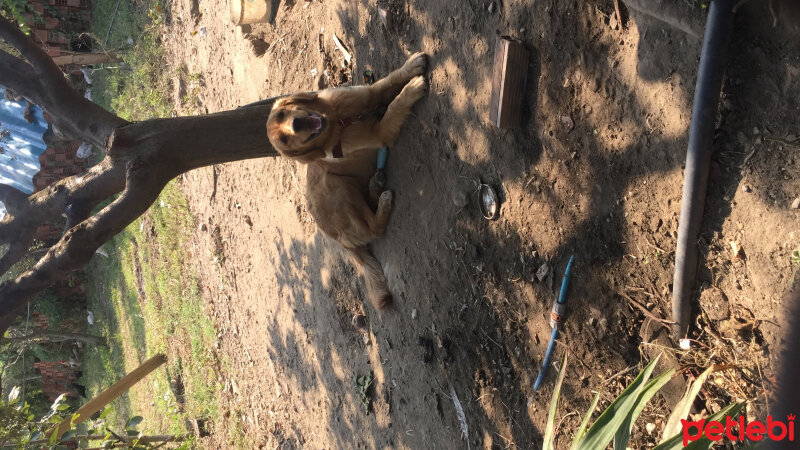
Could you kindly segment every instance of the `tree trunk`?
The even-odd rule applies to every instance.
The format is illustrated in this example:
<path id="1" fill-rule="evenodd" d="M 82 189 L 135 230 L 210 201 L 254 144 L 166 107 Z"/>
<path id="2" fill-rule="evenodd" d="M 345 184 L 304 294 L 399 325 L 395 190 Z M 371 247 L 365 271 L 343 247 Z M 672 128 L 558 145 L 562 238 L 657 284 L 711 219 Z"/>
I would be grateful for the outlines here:
<path id="1" fill-rule="evenodd" d="M 106 345 L 105 340 L 101 337 L 87 334 L 41 330 L 37 330 L 27 335 L 8 338 L 13 343 L 24 343 L 33 341 L 40 342 L 61 342 L 69 340 L 73 340 L 83 342 L 93 346 Z"/>
<path id="2" fill-rule="evenodd" d="M 56 65 L 61 66 L 72 64 L 85 65 L 92 65 L 106 63 L 120 62 L 123 60 L 114 54 L 104 53 L 79 53 L 75 54 L 70 54 L 58 56 L 52 58 Z"/>
<path id="3" fill-rule="evenodd" d="M 8 244 L 9 248 L 0 259 L 0 273 L 4 272 L 23 257 L 30 247 L 35 230 L 43 224 L 55 221 L 64 213 L 67 217 L 67 230 L 58 242 L 51 247 L 32 269 L 0 286 L 0 335 L 9 327 L 27 302 L 44 289 L 86 265 L 100 246 L 121 231 L 149 208 L 168 181 L 180 174 L 199 167 L 252 158 L 278 155 L 267 140 L 265 125 L 274 98 L 257 105 L 204 116 L 151 120 L 131 124 L 82 97 L 68 86 L 62 73 L 46 53 L 6 19 L 0 17 L 0 38 L 20 51 L 22 59 L 0 50 L 0 84 L 28 98 L 49 112 L 58 128 L 88 143 L 106 147 L 106 158 L 86 173 L 64 179 L 37 193 L 27 196 L 12 188 L 0 188 L 0 200 L 6 204 L 8 212 L 0 223 L 0 245 Z M 119 197 L 90 218 L 91 213 L 100 203 L 119 193 Z"/>

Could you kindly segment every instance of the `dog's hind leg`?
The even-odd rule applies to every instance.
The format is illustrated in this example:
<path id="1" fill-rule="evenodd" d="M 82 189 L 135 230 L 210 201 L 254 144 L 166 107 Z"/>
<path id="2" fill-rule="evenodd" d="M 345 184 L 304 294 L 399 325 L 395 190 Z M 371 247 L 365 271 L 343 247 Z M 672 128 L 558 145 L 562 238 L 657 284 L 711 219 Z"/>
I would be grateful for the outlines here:
<path id="1" fill-rule="evenodd" d="M 367 246 L 348 249 L 358 266 L 363 272 L 367 289 L 367 296 L 376 309 L 383 309 L 391 305 L 393 298 L 388 288 L 385 276 L 380 263 L 371 253 Z"/>
<path id="2" fill-rule="evenodd" d="M 382 192 L 377 203 L 377 210 L 375 213 L 370 225 L 371 231 L 375 237 L 380 237 L 385 234 L 392 208 L 393 193 L 387 190 Z"/>
<path id="3" fill-rule="evenodd" d="M 427 88 L 427 83 L 423 76 L 417 76 L 407 83 L 400 93 L 390 104 L 386 112 L 378 125 L 378 133 L 384 145 L 388 146 L 392 146 L 409 114 L 413 105 L 424 96 Z"/>

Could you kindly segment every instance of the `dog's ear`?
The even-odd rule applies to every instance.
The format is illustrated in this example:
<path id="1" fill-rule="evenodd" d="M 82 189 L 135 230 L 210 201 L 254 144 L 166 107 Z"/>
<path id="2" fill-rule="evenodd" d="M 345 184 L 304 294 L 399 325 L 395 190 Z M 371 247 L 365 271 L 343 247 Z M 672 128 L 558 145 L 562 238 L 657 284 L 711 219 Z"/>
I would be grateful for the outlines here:
<path id="1" fill-rule="evenodd" d="M 289 96 L 281 98 L 275 101 L 273 105 L 273 110 L 280 108 L 280 107 L 295 104 L 299 104 L 310 103 L 316 101 L 319 95 L 315 92 L 307 92 L 305 93 L 299 93 L 293 94 Z"/>

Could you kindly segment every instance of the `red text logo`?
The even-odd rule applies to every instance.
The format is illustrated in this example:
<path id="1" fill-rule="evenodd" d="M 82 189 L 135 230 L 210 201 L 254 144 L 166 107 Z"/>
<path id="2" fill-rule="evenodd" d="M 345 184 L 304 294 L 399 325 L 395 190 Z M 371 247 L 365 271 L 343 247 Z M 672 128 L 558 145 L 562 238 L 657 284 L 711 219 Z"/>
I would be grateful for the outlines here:
<path id="1" fill-rule="evenodd" d="M 773 441 L 786 441 L 795 442 L 795 415 L 789 414 L 786 422 L 773 419 L 771 415 L 767 417 L 766 423 L 758 421 L 745 422 L 744 416 L 739 416 L 737 421 L 728 416 L 725 418 L 725 422 L 700 420 L 694 421 L 681 420 L 683 445 L 687 446 L 689 442 L 693 442 L 705 437 L 712 441 L 719 441 L 725 438 L 731 441 L 743 441 L 748 439 L 754 442 L 762 441 L 765 437 Z"/>

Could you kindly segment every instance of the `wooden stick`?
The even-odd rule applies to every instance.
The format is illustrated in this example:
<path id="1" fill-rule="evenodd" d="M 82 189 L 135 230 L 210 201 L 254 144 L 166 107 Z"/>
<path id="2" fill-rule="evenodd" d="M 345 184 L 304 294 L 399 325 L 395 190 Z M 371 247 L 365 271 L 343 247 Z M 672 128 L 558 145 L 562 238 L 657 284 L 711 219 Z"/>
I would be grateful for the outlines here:
<path id="1" fill-rule="evenodd" d="M 74 424 L 83 422 L 102 409 L 111 402 L 127 391 L 149 374 L 166 362 L 166 356 L 162 354 L 158 354 L 143 363 L 133 371 L 89 401 L 76 411 L 79 416 Z M 55 434 L 60 438 L 62 434 L 71 429 L 73 425 L 71 418 L 67 418 L 47 434 L 48 438 Z"/>
<path id="2" fill-rule="evenodd" d="M 644 306 L 624 293 L 617 293 L 622 297 L 627 300 L 631 304 L 639 309 L 648 317 L 652 319 L 669 328 L 670 325 L 675 322 L 660 318 L 651 312 Z"/>

